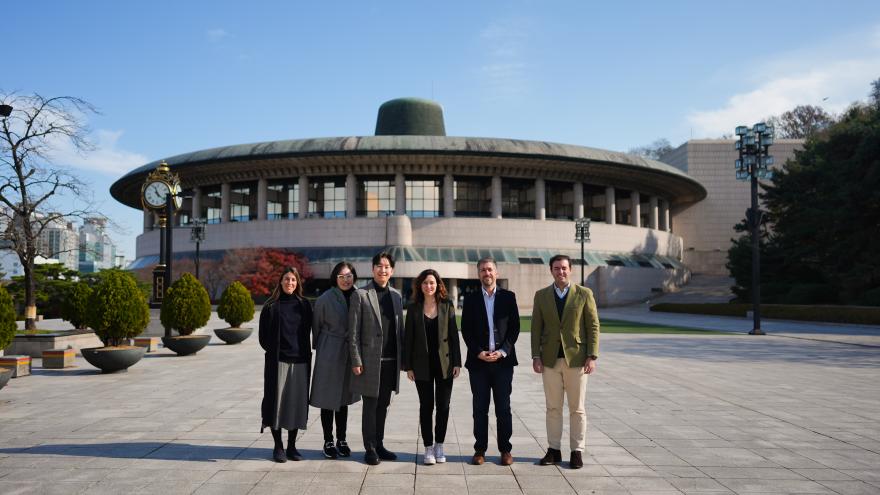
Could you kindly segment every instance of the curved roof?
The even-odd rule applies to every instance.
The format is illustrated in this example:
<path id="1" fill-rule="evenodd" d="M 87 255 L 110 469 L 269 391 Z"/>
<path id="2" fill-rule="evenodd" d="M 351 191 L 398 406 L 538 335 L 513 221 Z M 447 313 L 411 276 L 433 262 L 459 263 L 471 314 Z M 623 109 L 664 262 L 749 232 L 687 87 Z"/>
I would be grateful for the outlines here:
<path id="1" fill-rule="evenodd" d="M 185 186 L 200 176 L 228 174 L 250 168 L 277 167 L 282 163 L 299 167 L 316 164 L 353 167 L 378 164 L 395 156 L 394 162 L 400 164 L 413 162 L 441 166 L 448 162 L 502 166 L 515 166 L 560 174 L 564 172 L 573 179 L 582 176 L 619 187 L 630 187 L 667 197 L 672 203 L 690 203 L 706 198 L 706 189 L 697 181 L 679 169 L 658 161 L 624 153 L 587 147 L 539 141 L 491 138 L 409 135 L 360 136 L 283 140 L 219 147 L 177 155 L 165 159 L 173 171 L 179 173 Z M 109 190 L 115 199 L 131 207 L 140 208 L 139 192 L 146 175 L 160 164 L 158 159 L 133 170 L 116 181 Z"/>

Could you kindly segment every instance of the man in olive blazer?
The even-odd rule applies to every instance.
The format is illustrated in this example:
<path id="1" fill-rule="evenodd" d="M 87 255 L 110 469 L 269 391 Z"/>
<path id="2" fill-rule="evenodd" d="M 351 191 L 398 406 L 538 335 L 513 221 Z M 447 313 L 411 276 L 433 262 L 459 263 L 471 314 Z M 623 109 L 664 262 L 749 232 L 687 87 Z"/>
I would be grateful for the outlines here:
<path id="1" fill-rule="evenodd" d="M 383 252 L 373 257 L 373 280 L 363 289 L 358 289 L 351 297 L 349 312 L 349 342 L 352 371 L 351 392 L 363 396 L 362 431 L 365 449 L 365 462 L 371 465 L 379 464 L 380 460 L 395 460 L 397 456 L 385 448 L 383 444 L 386 416 L 392 392 L 399 393 L 400 369 L 403 331 L 402 300 L 401 293 L 389 285 L 395 260 L 390 254 Z"/>
<path id="2" fill-rule="evenodd" d="M 570 283 L 571 259 L 563 255 L 557 255 L 550 259 L 550 267 L 554 280 L 553 284 L 536 292 L 533 306 L 531 344 L 534 372 L 542 374 L 546 406 L 546 424 L 549 447 L 546 456 L 539 461 L 542 466 L 561 463 L 561 449 L 563 393 L 568 399 L 570 423 L 570 466 L 576 469 L 583 466 L 582 453 L 585 447 L 586 425 L 585 401 L 587 381 L 587 375 L 595 371 L 598 354 L 600 327 L 595 300 L 590 289 Z"/>

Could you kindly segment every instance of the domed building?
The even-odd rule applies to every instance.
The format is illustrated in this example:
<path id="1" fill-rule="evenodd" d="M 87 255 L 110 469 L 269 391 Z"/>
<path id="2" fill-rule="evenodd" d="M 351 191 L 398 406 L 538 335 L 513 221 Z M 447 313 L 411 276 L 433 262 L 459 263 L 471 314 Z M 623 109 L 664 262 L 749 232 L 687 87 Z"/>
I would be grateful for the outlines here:
<path id="1" fill-rule="evenodd" d="M 441 105 L 425 99 L 407 98 L 388 101 L 379 108 L 375 135 L 285 140 L 213 148 L 165 158 L 172 171 L 179 174 L 187 198 L 174 222 L 175 259 L 194 256 L 188 225 L 194 217 L 208 222 L 202 256 L 218 258 L 231 249 L 259 247 L 281 248 L 306 255 L 316 277 L 306 288 L 314 293 L 329 285 L 329 272 L 337 261 L 350 260 L 364 279 L 370 278 L 370 258 L 385 249 L 396 257 L 394 285 L 407 291 L 412 279 L 425 268 L 435 268 L 445 280 L 454 300 L 479 287 L 475 264 L 480 257 L 493 256 L 498 262 L 500 284 L 518 293 L 521 308 L 529 309 L 534 291 L 551 283 L 547 261 L 559 252 L 575 259 L 574 278 L 580 280 L 580 245 L 575 243 L 575 219 L 591 218 L 590 238 L 582 264 L 588 283 L 602 306 L 636 301 L 686 282 L 690 273 L 682 261 L 684 241 L 674 232 L 674 213 L 707 197 L 705 187 L 680 169 L 661 162 L 619 152 L 539 141 L 446 136 Z M 148 173 L 157 168 L 158 160 L 131 171 L 113 184 L 110 192 L 120 203 L 140 209 L 140 189 Z M 143 233 L 138 237 L 133 270 L 158 264 L 160 236 L 153 213 L 145 213 Z"/>

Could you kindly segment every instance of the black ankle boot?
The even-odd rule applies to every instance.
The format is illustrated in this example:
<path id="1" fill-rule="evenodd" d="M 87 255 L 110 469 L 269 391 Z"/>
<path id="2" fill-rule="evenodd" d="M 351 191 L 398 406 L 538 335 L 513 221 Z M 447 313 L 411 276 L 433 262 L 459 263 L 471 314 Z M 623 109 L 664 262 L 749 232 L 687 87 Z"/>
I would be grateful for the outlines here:
<path id="1" fill-rule="evenodd" d="M 286 455 L 287 459 L 294 461 L 299 461 L 304 460 L 302 456 L 296 448 L 295 444 L 297 432 L 297 430 L 289 430 L 288 441 L 288 446 L 286 451 Z"/>
<path id="2" fill-rule="evenodd" d="M 287 461 L 281 438 L 281 429 L 269 429 L 273 437 L 274 443 L 273 456 L 273 460 L 279 463 L 283 463 Z"/>

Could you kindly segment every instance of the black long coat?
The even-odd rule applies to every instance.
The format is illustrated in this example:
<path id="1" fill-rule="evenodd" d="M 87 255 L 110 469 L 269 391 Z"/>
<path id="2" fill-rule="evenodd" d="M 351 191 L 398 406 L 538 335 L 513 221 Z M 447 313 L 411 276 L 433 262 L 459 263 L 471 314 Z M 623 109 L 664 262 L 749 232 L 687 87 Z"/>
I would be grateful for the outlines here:
<path id="1" fill-rule="evenodd" d="M 430 376 L 430 359 L 425 325 L 424 304 L 414 302 L 408 305 L 405 323 L 404 338 L 404 349 L 402 355 L 402 370 L 407 371 L 412 370 L 416 380 L 427 380 Z M 455 309 L 449 301 L 443 301 L 438 306 L 438 333 L 437 337 L 442 379 L 452 378 L 453 367 L 461 367 L 461 355 L 457 323 L 455 316 Z"/>
<path id="2" fill-rule="evenodd" d="M 277 401 L 279 352 L 280 346 L 280 326 L 279 309 L 280 305 L 276 302 L 263 307 L 260 315 L 259 328 L 259 340 L 261 347 L 265 350 L 264 373 L 264 394 L 261 407 L 263 426 L 273 425 L 275 421 L 275 414 Z M 299 299 L 302 313 L 301 320 L 300 336 L 305 335 L 305 346 L 300 340 L 300 348 L 305 352 L 309 352 L 309 361 L 311 361 L 311 347 L 308 341 L 311 333 L 313 311 L 308 300 L 299 296 L 294 296 Z M 308 396 L 302 399 L 308 402 Z"/>

